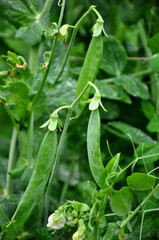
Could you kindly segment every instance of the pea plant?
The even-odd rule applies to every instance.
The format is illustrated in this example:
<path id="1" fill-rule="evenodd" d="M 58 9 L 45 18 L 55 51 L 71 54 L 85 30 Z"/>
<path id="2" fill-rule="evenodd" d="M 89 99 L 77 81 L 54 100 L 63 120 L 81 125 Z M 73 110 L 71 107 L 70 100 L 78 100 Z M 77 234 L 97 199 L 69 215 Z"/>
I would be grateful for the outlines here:
<path id="1" fill-rule="evenodd" d="M 74 0 L 63 0 L 59 1 L 47 0 L 0 0 L 0 11 L 1 17 L 0 30 L 1 52 L 0 65 L 0 151 L 0 239 L 9 240 L 23 239 L 48 240 L 53 239 L 94 240 L 159 239 L 158 207 L 159 191 L 158 175 L 159 143 L 159 81 L 158 77 L 159 69 L 159 38 L 158 27 L 159 21 L 157 1 L 130 0 L 96 1 L 82 1 L 78 3 Z"/>

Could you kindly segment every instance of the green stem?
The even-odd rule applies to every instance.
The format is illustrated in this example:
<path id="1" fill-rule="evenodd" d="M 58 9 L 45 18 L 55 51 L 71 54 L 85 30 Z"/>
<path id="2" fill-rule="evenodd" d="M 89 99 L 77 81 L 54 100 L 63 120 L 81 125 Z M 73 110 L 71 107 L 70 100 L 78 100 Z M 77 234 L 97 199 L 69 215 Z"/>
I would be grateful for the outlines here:
<path id="1" fill-rule="evenodd" d="M 40 85 L 35 96 L 32 101 L 32 109 L 33 109 L 37 100 L 43 89 L 48 76 L 51 65 L 54 55 L 57 42 L 58 38 L 58 33 L 56 37 L 53 41 L 52 49 L 51 50 L 51 54 L 50 54 L 48 66 L 41 81 Z M 65 3 L 66 0 L 63 0 L 63 2 L 60 14 L 58 25 L 58 29 L 60 29 L 61 26 L 64 13 Z M 50 2 L 50 0 L 46 1 L 49 2 Z"/>
<path id="2" fill-rule="evenodd" d="M 38 61 L 39 49 L 39 44 L 37 44 L 33 46 L 30 48 L 29 62 L 29 66 L 31 70 L 34 75 L 35 76 L 37 68 Z"/>
<path id="3" fill-rule="evenodd" d="M 146 75 L 152 73 L 152 70 L 150 69 L 149 69 L 135 73 L 129 74 L 128 76 L 138 77 L 139 76 Z M 113 83 L 116 78 L 117 77 L 112 77 L 114 78 L 110 78 L 101 80 L 99 81 L 104 84 L 107 83 Z M 123 77 L 126 75 L 122 75 L 119 77 Z"/>
<path id="4" fill-rule="evenodd" d="M 29 8 L 32 12 L 32 13 L 37 14 L 37 12 L 35 8 L 34 7 L 33 2 L 32 4 L 31 0 L 25 0 Z"/>
<path id="5" fill-rule="evenodd" d="M 72 177 L 72 175 L 74 168 L 74 159 L 72 159 L 71 164 L 70 171 L 68 176 L 64 184 L 61 194 L 59 204 L 59 206 L 62 205 L 62 204 L 64 201 L 68 187 Z"/>
<path id="6" fill-rule="evenodd" d="M 32 111 L 30 114 L 30 118 L 28 130 L 27 134 L 28 134 L 27 138 L 28 142 L 27 140 L 28 146 L 27 158 L 28 160 L 28 166 L 33 167 L 33 160 L 32 156 L 33 150 L 33 132 L 34 118 L 34 114 Z"/>
<path id="7" fill-rule="evenodd" d="M 70 119 L 72 113 L 72 109 L 79 100 L 84 93 L 90 85 L 90 83 L 89 81 L 83 90 L 80 94 L 71 105 L 68 109 L 68 112 L 66 118 L 64 127 L 59 143 L 55 158 L 54 164 L 53 167 L 48 184 L 45 195 L 45 204 L 44 219 L 44 223 L 46 224 L 48 216 L 49 205 L 49 201 L 52 185 L 53 180 L 56 173 L 56 171 L 58 167 L 60 159 L 62 149 L 64 141 L 67 131 L 69 125 Z"/>
<path id="8" fill-rule="evenodd" d="M 143 211 L 142 217 L 141 221 L 140 232 L 139 240 L 142 240 L 142 235 L 143 225 L 144 221 L 145 211 Z"/>
<path id="9" fill-rule="evenodd" d="M 6 33 L 0 32 L 0 38 L 10 38 L 14 36 L 14 34 L 12 33 L 8 34 L 10 33 Z"/>
<path id="10" fill-rule="evenodd" d="M 45 4 L 42 11 L 41 12 L 39 16 L 39 21 L 42 21 L 48 13 L 50 10 L 53 4 L 54 0 L 46 0 Z"/>
<path id="11" fill-rule="evenodd" d="M 94 228 L 93 236 L 93 240 L 98 240 L 98 236 L 99 226 L 99 221 L 97 221 Z"/>
<path id="12" fill-rule="evenodd" d="M 7 172 L 6 187 L 7 195 L 9 196 L 12 192 L 12 181 L 10 177 L 9 172 L 13 169 L 14 165 L 15 156 L 15 152 L 17 140 L 17 131 L 15 127 L 14 126 L 13 131 L 11 141 L 9 152 L 9 156 L 8 167 Z"/>
<path id="13" fill-rule="evenodd" d="M 67 49 L 65 57 L 60 71 L 58 75 L 53 84 L 54 86 L 57 83 L 63 72 L 67 61 L 68 59 L 71 48 L 75 40 L 76 35 L 79 27 L 82 22 L 89 14 L 95 7 L 92 5 L 88 10 L 78 21 L 75 25 L 75 27 L 73 31 L 69 45 Z"/>
<path id="14" fill-rule="evenodd" d="M 21 141 L 21 143 L 22 143 L 25 150 L 27 153 L 27 147 L 25 142 L 22 136 L 18 126 L 15 120 L 12 115 L 11 110 L 10 112 L 9 106 L 5 105 L 8 113 L 13 124 L 17 131 L 19 137 Z"/>
<path id="15" fill-rule="evenodd" d="M 60 158 L 63 145 L 66 134 L 69 124 L 72 111 L 72 108 L 68 109 L 67 117 L 66 118 L 64 127 L 59 143 L 53 167 L 49 180 L 45 195 L 45 207 L 44 220 L 45 224 L 47 222 L 49 206 L 49 200 L 51 199 L 49 199 L 51 191 L 53 179 L 56 173 L 56 171 L 58 167 Z"/>
<path id="16" fill-rule="evenodd" d="M 126 226 L 127 224 L 136 214 L 145 204 L 147 201 L 152 195 L 156 189 L 159 185 L 159 183 L 148 195 L 141 203 L 130 215 L 126 218 L 120 226 L 122 228 Z"/>

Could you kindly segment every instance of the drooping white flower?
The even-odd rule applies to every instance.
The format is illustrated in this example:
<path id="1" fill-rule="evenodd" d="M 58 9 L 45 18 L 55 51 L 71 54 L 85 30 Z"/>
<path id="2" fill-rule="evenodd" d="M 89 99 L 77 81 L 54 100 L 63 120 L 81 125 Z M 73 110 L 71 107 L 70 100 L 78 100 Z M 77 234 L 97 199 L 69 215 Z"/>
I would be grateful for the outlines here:
<path id="1" fill-rule="evenodd" d="M 64 227 L 66 220 L 62 212 L 58 211 L 55 211 L 54 213 L 49 216 L 48 221 L 47 227 L 49 227 L 55 229 L 60 229 Z"/>

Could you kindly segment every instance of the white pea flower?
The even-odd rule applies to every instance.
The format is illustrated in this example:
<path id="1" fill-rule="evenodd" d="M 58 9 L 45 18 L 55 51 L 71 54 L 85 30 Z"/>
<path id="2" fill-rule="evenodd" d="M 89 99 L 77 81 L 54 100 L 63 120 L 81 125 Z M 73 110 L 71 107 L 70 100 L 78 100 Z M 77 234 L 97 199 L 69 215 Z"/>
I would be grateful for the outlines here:
<path id="1" fill-rule="evenodd" d="M 49 216 L 48 221 L 47 227 L 49 227 L 55 229 L 60 229 L 64 227 L 66 220 L 62 212 L 56 211 L 54 213 Z"/>

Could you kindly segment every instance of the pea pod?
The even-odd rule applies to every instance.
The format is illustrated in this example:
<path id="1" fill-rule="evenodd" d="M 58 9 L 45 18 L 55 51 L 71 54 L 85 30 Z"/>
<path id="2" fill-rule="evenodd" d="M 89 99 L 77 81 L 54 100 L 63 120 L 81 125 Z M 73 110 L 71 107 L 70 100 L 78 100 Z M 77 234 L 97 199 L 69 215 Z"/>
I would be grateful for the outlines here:
<path id="1" fill-rule="evenodd" d="M 93 111 L 92 110 L 89 120 L 87 134 L 87 147 L 89 163 L 92 174 L 95 180 L 100 187 L 101 187 L 100 180 L 99 182 L 101 172 L 105 169 L 104 168 L 101 157 L 100 144 L 100 119 L 99 110 L 97 109 Z"/>
<path id="2" fill-rule="evenodd" d="M 26 189 L 12 218 L 12 220 L 16 220 L 16 222 L 20 221 L 20 223 L 21 223 L 26 220 L 39 200 L 43 193 L 50 174 L 54 160 L 54 157 L 56 152 L 57 140 L 57 136 L 56 131 L 52 132 L 48 131 L 45 136 L 41 144 L 38 155 L 36 164 L 34 168 L 32 176 Z"/>
<path id="3" fill-rule="evenodd" d="M 84 63 L 79 76 L 78 80 L 75 95 L 75 97 L 76 99 L 83 90 L 89 81 L 93 83 L 94 82 L 98 72 L 100 63 L 101 61 L 103 50 L 103 41 L 101 33 L 100 35 L 96 37 L 92 37 L 92 39 L 88 48 Z M 84 102 L 89 98 L 91 87 L 89 87 L 85 93 L 82 96 L 76 105 L 76 112 L 77 116 L 79 116 L 83 110 L 85 106 Z"/>

